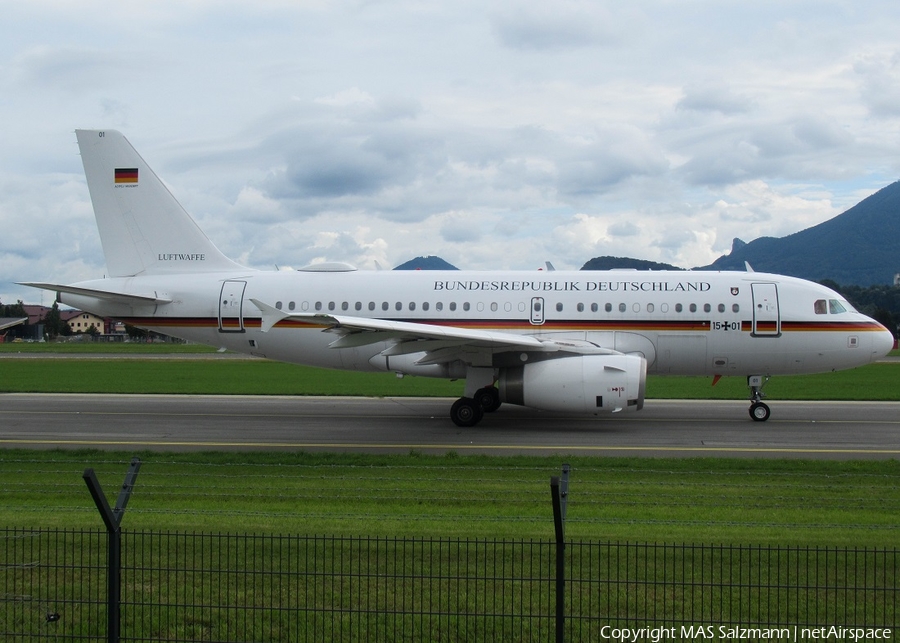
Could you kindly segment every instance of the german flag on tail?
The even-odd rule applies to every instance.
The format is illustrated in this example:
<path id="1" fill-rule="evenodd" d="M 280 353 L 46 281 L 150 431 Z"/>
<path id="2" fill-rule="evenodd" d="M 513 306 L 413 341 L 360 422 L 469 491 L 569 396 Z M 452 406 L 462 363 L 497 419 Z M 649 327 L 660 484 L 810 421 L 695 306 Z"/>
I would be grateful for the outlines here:
<path id="1" fill-rule="evenodd" d="M 115 184 L 138 184 L 138 168 L 116 168 L 114 180 Z"/>

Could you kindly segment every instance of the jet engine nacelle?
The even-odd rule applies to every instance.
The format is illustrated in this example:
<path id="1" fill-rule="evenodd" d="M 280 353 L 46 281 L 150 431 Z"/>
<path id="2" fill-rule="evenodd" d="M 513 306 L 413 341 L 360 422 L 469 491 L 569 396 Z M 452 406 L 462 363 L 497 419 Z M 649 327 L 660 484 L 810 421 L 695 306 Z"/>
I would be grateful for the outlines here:
<path id="1" fill-rule="evenodd" d="M 615 412 L 623 410 L 641 410 L 644 400 L 647 365 L 646 359 L 638 355 L 582 355 L 539 361 L 522 366 L 502 370 L 498 382 L 501 401 L 541 409 L 584 413 Z"/>

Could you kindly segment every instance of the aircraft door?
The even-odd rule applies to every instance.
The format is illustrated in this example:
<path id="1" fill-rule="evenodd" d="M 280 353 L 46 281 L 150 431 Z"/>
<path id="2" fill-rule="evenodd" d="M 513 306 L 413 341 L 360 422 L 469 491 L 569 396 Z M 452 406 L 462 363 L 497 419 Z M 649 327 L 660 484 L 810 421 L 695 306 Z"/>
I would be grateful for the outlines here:
<path id="1" fill-rule="evenodd" d="M 767 283 L 751 283 L 753 302 L 753 313 L 752 336 L 759 337 L 777 337 L 781 335 L 781 327 L 777 288 L 777 284 Z"/>
<path id="2" fill-rule="evenodd" d="M 542 325 L 544 322 L 544 298 L 540 297 L 533 297 L 531 300 L 531 305 L 530 322 L 534 325 Z"/>
<path id="3" fill-rule="evenodd" d="M 225 280 L 222 285 L 219 301 L 219 332 L 234 332 L 239 333 L 245 331 L 242 313 L 243 298 L 246 285 L 246 281 Z"/>

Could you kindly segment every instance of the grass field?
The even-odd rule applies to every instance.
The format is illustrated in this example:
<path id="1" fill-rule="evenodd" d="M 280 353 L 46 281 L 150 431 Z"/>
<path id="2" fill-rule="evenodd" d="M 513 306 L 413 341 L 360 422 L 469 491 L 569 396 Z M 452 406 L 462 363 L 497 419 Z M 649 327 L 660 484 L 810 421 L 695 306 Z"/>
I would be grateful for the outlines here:
<path id="1" fill-rule="evenodd" d="M 391 456 L 290 453 L 144 453 L 138 487 L 124 524 L 132 528 L 251 531 L 274 533 L 517 537 L 552 535 L 549 482 L 566 458 L 407 455 Z M 900 500 L 900 463 L 700 459 L 654 460 L 574 457 L 568 535 L 573 538 L 607 538 L 624 540 L 896 546 Z M 191 352 L 213 352 L 205 347 L 136 344 L 123 349 L 139 351 L 130 358 L 3 358 L 0 362 L 0 392 L 87 392 L 458 396 L 463 383 L 382 374 L 345 373 L 250 359 L 163 359 L 175 349 Z M 0 450 L 0 525 L 89 527 L 101 524 L 80 475 L 85 467 L 94 466 L 110 497 L 118 489 L 132 454 L 85 451 L 36 452 Z M 853 371 L 772 379 L 766 390 L 771 399 L 900 399 L 900 365 L 874 364 Z M 743 378 L 726 378 L 711 388 L 711 378 L 654 377 L 648 382 L 647 397 L 745 399 L 746 389 Z M 122 352 L 121 345 L 6 345 L 23 351 Z"/>
<path id="2" fill-rule="evenodd" d="M 464 456 L 452 453 L 443 456 L 285 453 L 147 453 L 140 454 L 143 464 L 122 526 L 136 529 L 295 534 L 435 536 L 509 538 L 552 538 L 553 524 L 549 480 L 567 460 L 572 466 L 566 538 L 664 542 L 881 546 L 895 547 L 900 526 L 900 464 L 896 461 L 865 462 L 692 459 L 593 458 Z M 82 477 L 85 467 L 93 467 L 113 504 L 133 454 L 86 451 L 46 451 L 0 450 L 0 525 L 36 527 L 102 527 Z"/>

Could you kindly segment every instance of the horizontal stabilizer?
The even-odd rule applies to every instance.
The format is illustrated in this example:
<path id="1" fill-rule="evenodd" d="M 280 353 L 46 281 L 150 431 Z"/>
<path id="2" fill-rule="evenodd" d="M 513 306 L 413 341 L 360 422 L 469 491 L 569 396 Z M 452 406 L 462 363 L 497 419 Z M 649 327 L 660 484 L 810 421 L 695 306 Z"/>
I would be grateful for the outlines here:
<path id="1" fill-rule="evenodd" d="M 262 313 L 262 319 L 261 332 L 266 333 L 280 321 L 291 315 L 259 300 L 251 298 L 250 300 Z"/>
<path id="2" fill-rule="evenodd" d="M 19 282 L 19 285 L 23 285 L 56 292 L 97 298 L 102 300 L 133 305 L 166 304 L 171 302 L 170 298 L 160 297 L 155 294 L 141 294 L 123 293 L 56 284 L 35 282 Z"/>

